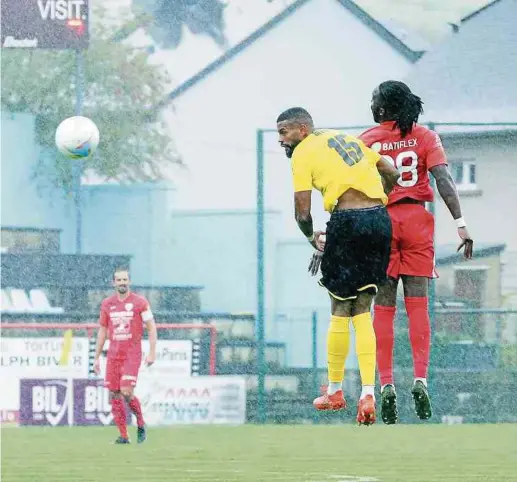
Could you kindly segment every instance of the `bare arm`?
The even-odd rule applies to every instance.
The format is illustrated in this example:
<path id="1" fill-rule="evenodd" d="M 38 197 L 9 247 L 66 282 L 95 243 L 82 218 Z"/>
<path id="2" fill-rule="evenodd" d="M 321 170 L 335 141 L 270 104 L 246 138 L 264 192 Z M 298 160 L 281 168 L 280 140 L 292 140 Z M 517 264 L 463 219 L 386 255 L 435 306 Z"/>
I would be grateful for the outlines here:
<path id="1" fill-rule="evenodd" d="M 430 171 L 434 178 L 435 179 L 438 192 L 455 220 L 462 217 L 460 202 L 456 187 L 447 167 L 445 164 L 441 164 L 430 169 Z"/>
<path id="2" fill-rule="evenodd" d="M 313 223 L 311 215 L 311 191 L 301 191 L 299 192 L 295 192 L 294 196 L 295 212 L 295 218 L 298 225 L 300 229 L 307 238 L 310 238 L 313 234 Z"/>
<path id="3" fill-rule="evenodd" d="M 378 171 L 381 176 L 382 181 L 385 194 L 388 195 L 393 189 L 397 182 L 400 177 L 400 173 L 398 171 L 389 160 L 384 157 L 380 157 L 382 158 L 377 162 L 377 167 Z"/>
<path id="4" fill-rule="evenodd" d="M 440 164 L 430 169 L 430 171 L 436 181 L 437 189 L 441 197 L 444 201 L 452 216 L 456 220 L 458 229 L 458 234 L 462 241 L 458 248 L 458 251 L 464 248 L 464 257 L 468 259 L 472 258 L 473 254 L 473 241 L 468 232 L 462 215 L 459 197 L 455 184 L 445 164 Z"/>
<path id="5" fill-rule="evenodd" d="M 97 360 L 99 359 L 103 349 L 107 336 L 107 328 L 104 326 L 100 326 L 99 329 L 97 336 L 95 359 Z"/>

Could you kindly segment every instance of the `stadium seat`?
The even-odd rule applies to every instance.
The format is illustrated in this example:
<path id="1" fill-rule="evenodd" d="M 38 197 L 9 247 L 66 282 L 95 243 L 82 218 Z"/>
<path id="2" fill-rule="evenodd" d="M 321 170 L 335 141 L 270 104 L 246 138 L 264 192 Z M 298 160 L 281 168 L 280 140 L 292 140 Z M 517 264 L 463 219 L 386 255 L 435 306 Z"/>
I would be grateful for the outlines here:
<path id="1" fill-rule="evenodd" d="M 11 300 L 8 293 L 3 289 L 1 289 L 1 303 L 0 308 L 2 312 L 9 312 L 13 311 L 13 308 Z"/>
<path id="2" fill-rule="evenodd" d="M 23 289 L 10 289 L 10 295 L 12 303 L 12 312 L 19 313 L 33 312 L 34 311 L 30 301 L 26 293 Z"/>
<path id="3" fill-rule="evenodd" d="M 31 303 L 34 311 L 44 313 L 63 313 L 64 309 L 61 307 L 53 307 L 51 306 L 46 294 L 43 290 L 39 289 L 32 289 L 29 294 Z"/>

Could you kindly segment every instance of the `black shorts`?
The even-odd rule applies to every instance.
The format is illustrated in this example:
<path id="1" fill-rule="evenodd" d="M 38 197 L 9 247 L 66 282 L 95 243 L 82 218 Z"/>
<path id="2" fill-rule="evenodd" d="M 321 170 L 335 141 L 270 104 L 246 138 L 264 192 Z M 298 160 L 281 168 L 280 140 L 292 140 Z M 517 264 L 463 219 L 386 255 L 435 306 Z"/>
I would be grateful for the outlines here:
<path id="1" fill-rule="evenodd" d="M 389 262 L 392 227 L 390 218 L 385 207 L 380 206 L 370 208 L 335 211 L 327 224 L 325 249 L 322 257 L 321 266 L 322 277 L 319 283 L 328 290 L 331 295 L 338 300 L 353 299 L 360 293 L 367 293 L 376 294 L 379 286 L 387 280 L 387 270 Z"/>

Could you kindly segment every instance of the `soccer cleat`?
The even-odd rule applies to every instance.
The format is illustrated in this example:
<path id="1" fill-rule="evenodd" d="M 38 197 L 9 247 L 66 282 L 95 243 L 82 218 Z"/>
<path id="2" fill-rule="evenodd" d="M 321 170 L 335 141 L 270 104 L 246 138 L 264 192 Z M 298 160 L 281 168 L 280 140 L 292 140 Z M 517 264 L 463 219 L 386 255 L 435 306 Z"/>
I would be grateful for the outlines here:
<path id="1" fill-rule="evenodd" d="M 336 410 L 341 410 L 346 408 L 346 401 L 344 398 L 342 389 L 337 391 L 337 392 L 331 395 L 325 393 L 313 401 L 313 405 L 316 409 L 321 411 Z"/>
<path id="2" fill-rule="evenodd" d="M 414 384 L 411 392 L 414 400 L 415 406 L 415 411 L 418 417 L 422 420 L 428 420 L 432 415 L 432 410 L 431 403 L 429 395 L 427 388 L 422 381 L 416 380 Z"/>
<path id="3" fill-rule="evenodd" d="M 128 438 L 124 438 L 120 436 L 115 440 L 114 444 L 130 444 L 130 440 Z"/>
<path id="4" fill-rule="evenodd" d="M 398 418 L 397 401 L 395 389 L 393 385 L 387 384 L 384 388 L 381 393 L 381 417 L 384 423 L 389 425 L 398 423 Z"/>
<path id="5" fill-rule="evenodd" d="M 363 425 L 368 426 L 374 423 L 376 419 L 375 402 L 373 395 L 366 395 L 365 397 L 359 400 L 358 406 L 357 421 L 359 425 Z"/>
<path id="6" fill-rule="evenodd" d="M 140 444 L 144 442 L 147 438 L 146 430 L 144 426 L 142 427 L 138 427 L 137 432 L 137 443 Z"/>

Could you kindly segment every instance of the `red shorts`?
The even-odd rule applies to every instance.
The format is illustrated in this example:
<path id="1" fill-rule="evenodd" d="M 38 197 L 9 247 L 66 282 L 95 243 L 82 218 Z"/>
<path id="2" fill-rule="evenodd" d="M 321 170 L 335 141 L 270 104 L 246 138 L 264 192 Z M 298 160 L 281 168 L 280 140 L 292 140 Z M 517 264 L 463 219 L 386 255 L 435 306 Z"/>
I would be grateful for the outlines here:
<path id="1" fill-rule="evenodd" d="M 141 352 L 139 356 L 134 356 L 122 358 L 108 358 L 106 367 L 105 386 L 109 391 L 120 391 L 121 388 L 130 387 L 135 387 L 136 385 L 142 357 Z"/>
<path id="2" fill-rule="evenodd" d="M 437 277 L 435 269 L 434 234 L 434 216 L 426 210 L 422 204 L 396 203 L 387 207 L 392 223 L 392 236 L 390 260 L 387 273 L 389 277 L 398 279 L 400 275 L 406 275 L 433 278 Z"/>

